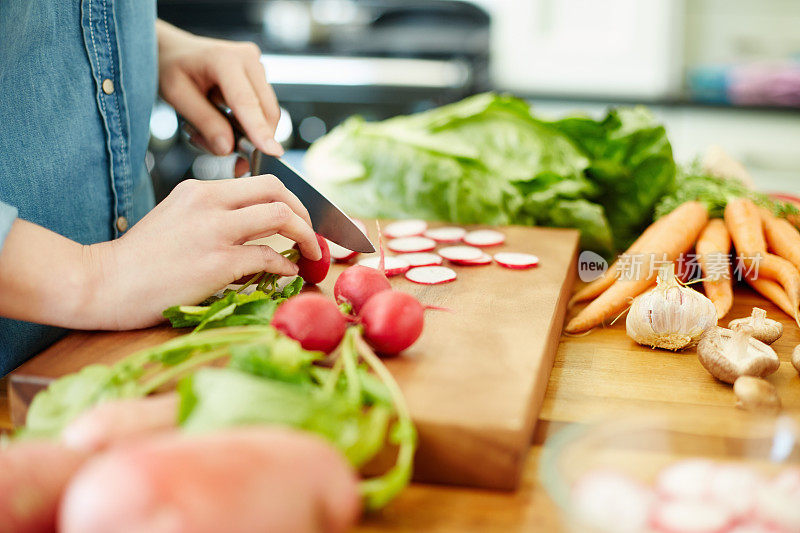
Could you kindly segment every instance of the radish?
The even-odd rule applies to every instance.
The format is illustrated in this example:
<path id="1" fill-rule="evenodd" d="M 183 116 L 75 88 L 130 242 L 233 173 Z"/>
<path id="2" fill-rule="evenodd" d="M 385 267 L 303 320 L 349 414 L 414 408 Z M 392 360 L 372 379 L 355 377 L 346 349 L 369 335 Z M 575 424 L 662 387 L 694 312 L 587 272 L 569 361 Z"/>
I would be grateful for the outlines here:
<path id="1" fill-rule="evenodd" d="M 366 301 L 358 315 L 364 330 L 364 339 L 381 355 L 394 355 L 398 354 L 413 344 L 421 334 L 424 322 L 424 307 L 412 295 L 399 291 L 391 290 L 377 293 Z"/>
<path id="2" fill-rule="evenodd" d="M 178 419 L 178 394 L 170 393 L 143 398 L 117 400 L 103 403 L 85 412 L 68 424 L 61 434 L 61 440 L 64 445 L 72 449 L 93 452 L 101 450 L 129 439 L 143 437 L 176 428 Z"/>
<path id="3" fill-rule="evenodd" d="M 404 253 L 427 252 L 433 250 L 436 246 L 436 242 L 429 238 L 415 236 L 417 237 L 408 237 L 396 238 L 388 241 L 387 246 L 390 250 L 396 253 Z"/>
<path id="4" fill-rule="evenodd" d="M 301 254 L 296 262 L 299 269 L 298 274 L 307 284 L 318 284 L 324 280 L 330 268 L 331 260 L 331 255 L 325 238 L 317 234 L 316 237 L 322 253 L 321 259 L 316 261 L 312 261 L 308 259 Z"/>
<path id="5" fill-rule="evenodd" d="M 330 241 L 327 241 L 328 246 L 330 251 L 330 255 L 333 260 L 339 262 L 344 262 L 348 261 L 358 255 L 358 252 L 353 251 L 346 248 Z"/>
<path id="6" fill-rule="evenodd" d="M 729 533 L 779 533 L 781 532 L 760 522 L 747 520 L 747 521 L 739 523 L 734 527 L 727 532 Z"/>
<path id="7" fill-rule="evenodd" d="M 501 252 L 494 255 L 494 260 L 501 266 L 512 269 L 527 269 L 537 266 L 539 262 L 539 258 L 535 255 L 523 253 Z"/>
<path id="8" fill-rule="evenodd" d="M 766 524 L 780 531 L 800 531 L 800 490 L 791 482 L 790 477 L 782 474 L 764 485 L 757 495 L 756 514 L 759 519 Z"/>
<path id="9" fill-rule="evenodd" d="M 271 323 L 274 327 L 288 336 L 298 341 L 304 349 L 329 353 L 339 345 L 346 329 L 346 321 L 336 304 L 319 294 L 306 293 L 292 297 L 280 305 L 275 312 Z"/>
<path id="10" fill-rule="evenodd" d="M 383 267 L 385 276 L 390 277 L 405 273 L 410 267 L 409 263 L 402 257 L 389 256 L 384 258 L 384 263 Z M 360 260 L 357 264 L 366 267 L 381 271 L 380 258 L 374 257 L 368 257 Z"/>
<path id="11" fill-rule="evenodd" d="M 409 267 L 434 266 L 441 265 L 443 262 L 443 258 L 437 254 L 422 252 L 420 253 L 408 253 L 403 255 L 402 259 L 409 263 Z"/>
<path id="12" fill-rule="evenodd" d="M 600 531 L 612 533 L 638 533 L 646 530 L 648 519 L 654 500 L 652 492 L 645 486 L 637 481 L 617 472 L 601 470 L 588 473 L 576 482 L 571 492 L 571 503 L 581 525 L 592 527 L 591 531 Z"/>
<path id="13" fill-rule="evenodd" d="M 0 449 L 0 531 L 26 533 L 55 531 L 57 510 L 60 498 L 70 479 L 81 467 L 88 455 L 49 441 L 27 441 L 13 443 L 4 449 Z"/>
<path id="14" fill-rule="evenodd" d="M 471 260 L 451 260 L 452 263 L 457 265 L 464 266 L 478 266 L 491 264 L 492 260 L 492 256 L 488 254 L 484 253 L 477 259 Z"/>
<path id="15" fill-rule="evenodd" d="M 462 240 L 466 244 L 478 247 L 485 247 L 501 245 L 505 242 L 505 236 L 501 232 L 493 230 L 477 230 L 466 233 Z"/>
<path id="16" fill-rule="evenodd" d="M 59 530 L 63 533 L 173 532 L 214 533 L 333 531 L 347 531 L 353 526 L 360 512 L 357 477 L 341 454 L 320 438 L 308 433 L 277 428 L 253 426 L 227 429 L 213 433 L 189 435 L 177 432 L 114 448 L 88 462 L 68 485 L 58 513 Z"/>
<path id="17" fill-rule="evenodd" d="M 363 304 L 371 297 L 377 293 L 391 289 L 391 285 L 385 275 L 380 270 L 362 265 L 354 265 L 344 270 L 337 279 L 334 286 L 334 297 L 338 303 L 349 303 L 354 313 L 358 313 Z"/>
<path id="18" fill-rule="evenodd" d="M 462 239 L 467 233 L 465 229 L 458 227 L 441 227 L 429 229 L 424 233 L 424 236 L 433 240 L 439 243 L 456 243 L 462 240 Z"/>
<path id="19" fill-rule="evenodd" d="M 663 533 L 723 533 L 735 523 L 735 514 L 724 507 L 709 502 L 680 500 L 667 500 L 657 504 L 651 517 L 651 526 L 657 531 Z"/>
<path id="20" fill-rule="evenodd" d="M 756 503 L 757 493 L 764 484 L 764 480 L 760 474 L 753 469 L 738 465 L 719 465 L 712 475 L 709 483 L 707 496 L 712 501 L 729 509 L 740 517 L 750 514 Z"/>
<path id="21" fill-rule="evenodd" d="M 438 254 L 444 258 L 453 261 L 467 261 L 478 260 L 483 256 L 484 252 L 478 248 L 460 245 L 462 246 L 452 246 L 444 247 L 438 250 Z"/>
<path id="22" fill-rule="evenodd" d="M 655 486 L 656 490 L 662 497 L 669 498 L 691 500 L 698 500 L 706 498 L 709 493 L 711 479 L 717 468 L 716 464 L 708 460 L 702 459 L 689 459 L 676 462 L 661 470 L 656 480 Z"/>
<path id="23" fill-rule="evenodd" d="M 433 285 L 440 284 L 452 281 L 456 279 L 456 274 L 452 269 L 441 266 L 429 266 L 425 267 L 418 267 L 410 269 L 405 275 L 406 279 L 412 282 L 425 285 Z"/>
<path id="24" fill-rule="evenodd" d="M 390 238 L 396 238 L 416 236 L 422 235 L 427 230 L 427 224 L 425 221 L 416 219 L 408 219 L 394 222 L 387 225 L 384 229 L 385 234 Z"/>

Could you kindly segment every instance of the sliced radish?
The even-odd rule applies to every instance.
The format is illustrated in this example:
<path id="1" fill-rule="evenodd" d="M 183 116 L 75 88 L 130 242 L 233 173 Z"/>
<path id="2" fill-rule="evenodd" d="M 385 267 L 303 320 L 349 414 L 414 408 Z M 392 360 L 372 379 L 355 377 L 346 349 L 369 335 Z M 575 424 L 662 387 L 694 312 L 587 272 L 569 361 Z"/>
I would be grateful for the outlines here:
<path id="1" fill-rule="evenodd" d="M 459 227 L 452 226 L 448 227 L 442 227 L 429 229 L 424 234 L 424 236 L 432 239 L 440 243 L 455 243 L 461 241 L 466 234 L 466 230 Z"/>
<path id="2" fill-rule="evenodd" d="M 436 247 L 436 243 L 434 240 L 424 237 L 414 236 L 416 237 L 406 237 L 396 238 L 388 241 L 387 246 L 390 250 L 396 253 L 412 253 L 427 252 L 432 250 Z"/>
<path id="3" fill-rule="evenodd" d="M 484 252 L 478 248 L 467 246 L 450 246 L 439 249 L 437 253 L 444 258 L 453 261 L 471 261 L 478 260 L 483 256 Z"/>
<path id="4" fill-rule="evenodd" d="M 765 481 L 759 473 L 753 469 L 744 466 L 727 464 L 718 466 L 711 477 L 708 487 L 707 497 L 713 501 L 728 508 L 740 517 L 750 514 L 756 503 L 757 494 Z"/>
<path id="5" fill-rule="evenodd" d="M 571 494 L 571 502 L 581 526 L 591 526 L 591 531 L 634 533 L 645 531 L 654 500 L 652 492 L 644 485 L 620 473 L 602 470 L 588 473 L 578 480 L 573 487 Z"/>
<path id="6" fill-rule="evenodd" d="M 735 515 L 729 509 L 709 502 L 680 500 L 667 500 L 657 504 L 651 517 L 651 525 L 656 531 L 666 533 L 723 533 L 735 523 Z"/>
<path id="7" fill-rule="evenodd" d="M 387 225 L 383 231 L 386 236 L 390 238 L 397 238 L 415 236 L 420 236 L 427 230 L 427 224 L 425 221 L 416 219 L 410 219 L 393 222 Z"/>
<path id="8" fill-rule="evenodd" d="M 774 528 L 770 527 L 763 523 L 750 520 L 739 523 L 734 527 L 727 532 L 729 533 L 780 533 Z"/>
<path id="9" fill-rule="evenodd" d="M 482 256 L 477 259 L 464 261 L 460 260 L 451 260 L 451 262 L 457 265 L 464 266 L 476 266 L 487 265 L 492 262 L 492 256 L 483 252 Z"/>
<path id="10" fill-rule="evenodd" d="M 800 468 L 795 467 L 791 467 L 783 470 L 772 480 L 771 485 L 783 490 L 790 492 L 796 492 L 799 498 L 800 496 Z"/>
<path id="11" fill-rule="evenodd" d="M 453 281 L 457 277 L 455 272 L 449 268 L 441 266 L 427 266 L 425 267 L 418 267 L 408 270 L 405 274 L 406 279 L 415 283 L 426 285 L 434 285 Z"/>
<path id="12" fill-rule="evenodd" d="M 786 484 L 786 479 L 779 476 L 765 485 L 758 493 L 756 507 L 756 515 L 764 523 L 780 531 L 800 531 L 800 493 L 797 489 Z"/>
<path id="13" fill-rule="evenodd" d="M 505 235 L 499 231 L 491 230 L 476 230 L 467 233 L 462 239 L 464 243 L 472 246 L 483 247 L 495 246 L 503 244 L 505 241 Z"/>
<path id="14" fill-rule="evenodd" d="M 386 256 L 384 259 L 385 276 L 390 277 L 405 273 L 410 267 L 409 263 L 403 258 L 392 256 Z M 357 264 L 378 270 L 380 270 L 380 257 L 369 257 L 359 260 Z"/>
<path id="15" fill-rule="evenodd" d="M 702 459 L 688 459 L 673 463 L 661 471 L 656 480 L 655 487 L 657 492 L 664 497 L 669 498 L 688 500 L 698 500 L 706 498 L 709 493 L 710 481 L 717 468 L 716 464 L 708 460 Z"/>
<path id="16" fill-rule="evenodd" d="M 420 253 L 408 253 L 403 255 L 402 258 L 408 262 L 410 267 L 435 266 L 443 264 L 443 259 L 439 254 L 422 252 Z"/>
<path id="17" fill-rule="evenodd" d="M 331 258 L 336 261 L 343 262 L 348 261 L 357 255 L 359 253 L 346 248 L 330 241 L 328 243 Z"/>
<path id="18" fill-rule="evenodd" d="M 364 233 L 367 234 L 368 231 L 365 223 L 359 219 L 352 219 L 353 223 Z"/>
<path id="19" fill-rule="evenodd" d="M 512 269 L 525 269 L 537 266 L 539 262 L 539 258 L 532 254 L 508 252 L 501 252 L 494 255 L 494 260 L 501 266 Z"/>

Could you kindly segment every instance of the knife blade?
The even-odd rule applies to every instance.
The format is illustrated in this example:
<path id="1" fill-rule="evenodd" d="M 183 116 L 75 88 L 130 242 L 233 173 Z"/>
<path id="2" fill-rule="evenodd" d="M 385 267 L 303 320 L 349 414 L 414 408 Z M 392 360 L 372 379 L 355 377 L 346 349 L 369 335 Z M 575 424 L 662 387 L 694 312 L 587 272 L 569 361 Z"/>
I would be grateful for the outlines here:
<path id="1" fill-rule="evenodd" d="M 375 253 L 375 247 L 358 225 L 338 207 L 290 166 L 278 158 L 264 153 L 257 149 L 249 139 L 230 107 L 226 105 L 218 93 L 212 93 L 209 98 L 223 115 L 227 118 L 233 129 L 236 151 L 250 162 L 251 175 L 272 174 L 282 182 L 302 203 L 309 213 L 314 231 L 332 242 L 354 251 L 365 253 Z"/>

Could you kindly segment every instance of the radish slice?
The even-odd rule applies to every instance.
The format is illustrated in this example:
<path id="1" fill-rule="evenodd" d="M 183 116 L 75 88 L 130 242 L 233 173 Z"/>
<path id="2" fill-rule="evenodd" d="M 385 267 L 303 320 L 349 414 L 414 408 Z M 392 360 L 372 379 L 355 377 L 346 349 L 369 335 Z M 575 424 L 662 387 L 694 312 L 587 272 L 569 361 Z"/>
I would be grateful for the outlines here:
<path id="1" fill-rule="evenodd" d="M 331 258 L 336 261 L 343 262 L 348 261 L 354 257 L 359 253 L 339 245 L 328 240 L 328 244 Z"/>
<path id="2" fill-rule="evenodd" d="M 535 255 L 523 253 L 501 252 L 494 255 L 494 260 L 501 266 L 512 269 L 525 269 L 537 266 L 539 262 L 539 258 Z"/>
<path id="3" fill-rule="evenodd" d="M 462 266 L 476 266 L 487 265 L 492 262 L 492 256 L 483 252 L 482 256 L 477 259 L 473 260 L 468 260 L 464 261 L 460 260 L 451 260 L 452 263 Z"/>
<path id="4" fill-rule="evenodd" d="M 764 524 L 760 522 L 752 521 L 746 521 L 736 525 L 733 529 L 730 529 L 728 533 L 776 533 L 775 529 Z"/>
<path id="5" fill-rule="evenodd" d="M 496 246 L 505 243 L 505 235 L 499 231 L 491 230 L 476 230 L 467 233 L 463 238 L 463 243 L 473 246 L 481 247 Z"/>
<path id="6" fill-rule="evenodd" d="M 485 252 L 477 248 L 469 246 L 450 246 L 448 247 L 444 247 L 438 250 L 438 254 L 444 258 L 453 261 L 470 261 L 479 260 Z"/>
<path id="7" fill-rule="evenodd" d="M 738 465 L 719 465 L 712 475 L 709 483 L 707 496 L 710 500 L 731 510 L 739 517 L 747 516 L 754 509 L 758 492 L 765 482 L 761 475 L 753 469 Z"/>
<path id="8" fill-rule="evenodd" d="M 800 498 L 800 491 L 786 484 L 786 479 L 779 475 L 758 492 L 756 507 L 756 514 L 761 521 L 779 531 L 800 531 L 800 506 L 798 502 Z"/>
<path id="9" fill-rule="evenodd" d="M 437 254 L 433 253 L 427 253 L 423 252 L 421 253 L 408 253 L 403 255 L 401 259 L 405 259 L 409 263 L 410 267 L 435 266 L 443 264 L 443 258 Z"/>
<path id="10" fill-rule="evenodd" d="M 413 268 L 407 271 L 405 275 L 406 279 L 412 282 L 425 285 L 435 285 L 453 281 L 457 277 L 455 272 L 449 268 L 441 266 L 426 266 Z"/>
<path id="11" fill-rule="evenodd" d="M 710 481 L 716 470 L 717 466 L 712 461 L 701 459 L 690 459 L 676 462 L 661 471 L 656 480 L 656 490 L 662 497 L 689 500 L 698 500 L 706 498 L 709 492 Z"/>
<path id="12" fill-rule="evenodd" d="M 415 236 L 417 237 L 405 237 L 392 239 L 387 243 L 387 247 L 392 251 L 396 253 L 412 253 L 427 252 L 433 250 L 436 246 L 436 242 L 429 238 Z"/>
<path id="13" fill-rule="evenodd" d="M 362 221 L 358 219 L 352 219 L 353 223 L 365 234 L 369 233 L 368 232 L 366 224 Z"/>
<path id="14" fill-rule="evenodd" d="M 427 225 L 426 221 L 415 219 L 397 221 L 389 224 L 382 230 L 386 236 L 390 238 L 398 238 L 422 235 L 427 229 Z"/>
<path id="15" fill-rule="evenodd" d="M 671 500 L 663 501 L 656 506 L 651 518 L 651 524 L 656 531 L 666 533 L 721 533 L 731 527 L 735 521 L 734 513 L 722 506 L 714 505 L 713 503 L 700 501 Z"/>
<path id="16" fill-rule="evenodd" d="M 639 533 L 647 529 L 647 524 L 654 500 L 652 492 L 644 485 L 622 474 L 611 471 L 594 471 L 583 476 L 574 485 L 571 494 L 571 501 L 581 526 L 591 526 L 591 531 L 630 533 Z"/>
<path id="17" fill-rule="evenodd" d="M 440 243 L 455 243 L 461 241 L 466 234 L 466 230 L 462 228 L 452 226 L 454 227 L 442 227 L 429 229 L 424 234 L 424 236 L 432 239 Z"/>
<path id="18" fill-rule="evenodd" d="M 403 258 L 392 256 L 386 256 L 384 262 L 385 276 L 390 277 L 405 273 L 410 267 L 409 263 Z M 359 260 L 357 264 L 378 270 L 380 270 L 380 257 L 370 257 Z"/>

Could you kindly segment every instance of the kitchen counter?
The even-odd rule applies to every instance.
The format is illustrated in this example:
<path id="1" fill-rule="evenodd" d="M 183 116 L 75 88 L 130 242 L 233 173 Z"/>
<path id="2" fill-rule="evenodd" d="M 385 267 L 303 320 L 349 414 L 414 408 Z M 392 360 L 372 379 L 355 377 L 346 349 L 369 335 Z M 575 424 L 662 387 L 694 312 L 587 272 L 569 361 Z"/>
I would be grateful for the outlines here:
<path id="1" fill-rule="evenodd" d="M 547 495 L 538 479 L 539 458 L 547 439 L 569 423 L 580 423 L 627 414 L 678 414 L 690 423 L 702 422 L 709 436 L 723 437 L 752 416 L 735 408 L 735 399 L 731 387 L 715 380 L 701 367 L 694 353 L 672 353 L 647 349 L 635 345 L 625 334 L 623 319 L 615 325 L 580 337 L 562 336 L 520 487 L 516 492 L 494 492 L 441 486 L 413 484 L 381 513 L 364 518 L 357 531 L 456 531 L 463 532 L 556 531 L 561 528 L 557 508 Z M 769 316 L 784 322 L 784 334 L 773 346 L 781 359 L 781 368 L 768 379 L 778 388 L 786 412 L 800 417 L 800 379 L 789 361 L 791 351 L 800 341 L 800 329 L 774 307 L 747 288 L 737 288 L 734 309 L 723 322 L 748 315 L 754 304 L 765 308 Z M 5 379 L 0 381 L 0 428 L 10 428 Z"/>

